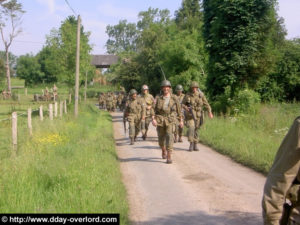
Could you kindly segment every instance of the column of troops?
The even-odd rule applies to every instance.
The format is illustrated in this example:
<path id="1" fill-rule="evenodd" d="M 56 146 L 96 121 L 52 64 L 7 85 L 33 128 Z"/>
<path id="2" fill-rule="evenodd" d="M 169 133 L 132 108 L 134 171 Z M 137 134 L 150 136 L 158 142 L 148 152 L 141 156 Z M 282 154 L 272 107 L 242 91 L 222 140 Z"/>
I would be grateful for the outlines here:
<path id="1" fill-rule="evenodd" d="M 191 151 L 199 151 L 198 144 L 198 133 L 199 129 L 203 123 L 204 111 L 206 109 L 210 118 L 213 118 L 211 108 L 203 92 L 199 89 L 199 85 L 196 81 L 191 82 L 189 93 L 183 94 L 183 85 L 177 85 L 173 95 L 170 81 L 164 80 L 161 84 L 161 94 L 156 96 L 155 98 L 149 93 L 149 89 L 147 85 L 142 86 L 140 96 L 135 89 L 131 89 L 127 96 L 123 91 L 117 94 L 111 92 L 104 94 L 103 92 L 99 97 L 99 108 L 105 108 L 109 111 L 115 111 L 117 107 L 124 112 L 123 117 L 124 125 L 127 121 L 129 125 L 129 131 L 130 145 L 134 145 L 141 130 L 143 140 L 147 140 L 148 131 L 150 123 L 156 127 L 159 145 L 162 151 L 162 158 L 166 160 L 167 163 L 172 163 L 172 158 L 173 144 L 177 142 L 182 142 L 183 130 L 184 124 L 186 124 L 188 140 L 190 144 L 188 150 Z"/>

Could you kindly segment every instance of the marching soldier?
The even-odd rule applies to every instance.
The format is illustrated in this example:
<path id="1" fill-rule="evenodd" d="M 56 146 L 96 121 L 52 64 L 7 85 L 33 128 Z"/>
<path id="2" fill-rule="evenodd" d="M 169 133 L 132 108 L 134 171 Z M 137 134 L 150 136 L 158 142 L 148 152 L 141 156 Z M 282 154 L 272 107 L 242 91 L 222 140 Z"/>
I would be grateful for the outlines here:
<path id="1" fill-rule="evenodd" d="M 143 140 L 146 140 L 148 130 L 150 122 L 152 121 L 152 116 L 154 116 L 154 109 L 153 111 L 154 103 L 154 97 L 150 94 L 149 93 L 149 89 L 147 85 L 143 85 L 142 88 L 142 93 L 140 97 L 143 103 L 146 110 L 145 114 L 145 118 L 142 118 L 141 125 L 142 132 L 142 136 Z"/>
<path id="2" fill-rule="evenodd" d="M 177 140 L 179 141 L 177 142 L 182 142 L 183 127 L 181 127 L 179 126 L 180 118 L 177 118 L 177 122 L 175 126 L 174 137 L 174 141 L 176 144 Z M 181 105 L 183 100 L 183 99 L 185 95 L 183 93 L 183 89 L 182 85 L 177 85 L 175 91 L 176 91 L 176 95 L 178 100 Z M 178 139 L 177 138 L 178 136 Z"/>
<path id="3" fill-rule="evenodd" d="M 145 115 L 145 110 L 142 102 L 137 99 L 137 92 L 135 89 L 131 89 L 129 93 L 130 97 L 130 98 L 126 104 L 126 107 L 125 107 L 123 119 L 128 121 L 129 123 L 129 129 L 130 145 L 133 145 L 140 130 L 140 126 L 141 118 L 146 116 Z"/>
<path id="4" fill-rule="evenodd" d="M 296 118 L 289 131 L 282 142 L 279 148 L 272 166 L 267 177 L 265 185 L 262 203 L 264 224 L 267 225 L 295 225 L 300 224 L 300 116 Z M 287 203 L 287 199 L 291 204 Z"/>
<path id="5" fill-rule="evenodd" d="M 197 82 L 193 81 L 190 86 L 191 90 L 190 92 L 186 94 L 182 102 L 182 106 L 185 111 L 185 116 L 186 124 L 188 128 L 188 141 L 190 142 L 189 151 L 199 151 L 199 149 L 197 145 L 198 141 L 198 133 L 199 129 L 203 122 L 203 105 L 208 111 L 209 117 L 213 119 L 213 115 L 211 109 L 211 108 L 204 94 L 200 91 L 199 86 Z"/>
<path id="6" fill-rule="evenodd" d="M 108 93 L 106 97 L 106 107 L 107 111 L 113 111 L 114 109 L 114 98 L 113 93 Z"/>
<path id="7" fill-rule="evenodd" d="M 162 158 L 168 160 L 166 161 L 168 164 L 172 163 L 171 155 L 173 148 L 174 137 L 173 134 L 174 125 L 178 117 L 180 118 L 180 126 L 183 127 L 183 122 L 180 104 L 177 100 L 176 96 L 170 93 L 171 85 L 170 81 L 164 80 L 161 84 L 162 94 L 158 97 L 154 108 L 155 116 L 152 117 L 153 126 L 157 126 L 157 130 L 159 142 L 159 146 L 161 147 L 162 151 Z"/>

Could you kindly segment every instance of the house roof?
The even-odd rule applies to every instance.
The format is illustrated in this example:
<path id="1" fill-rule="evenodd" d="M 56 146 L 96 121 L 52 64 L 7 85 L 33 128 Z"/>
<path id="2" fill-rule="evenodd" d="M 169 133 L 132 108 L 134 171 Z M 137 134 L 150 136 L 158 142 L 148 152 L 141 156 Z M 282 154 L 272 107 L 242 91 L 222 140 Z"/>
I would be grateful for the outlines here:
<path id="1" fill-rule="evenodd" d="M 111 66 L 109 65 L 116 64 L 118 61 L 119 57 L 115 55 L 92 55 L 92 59 L 91 64 L 94 65 L 98 68 L 108 68 Z"/>

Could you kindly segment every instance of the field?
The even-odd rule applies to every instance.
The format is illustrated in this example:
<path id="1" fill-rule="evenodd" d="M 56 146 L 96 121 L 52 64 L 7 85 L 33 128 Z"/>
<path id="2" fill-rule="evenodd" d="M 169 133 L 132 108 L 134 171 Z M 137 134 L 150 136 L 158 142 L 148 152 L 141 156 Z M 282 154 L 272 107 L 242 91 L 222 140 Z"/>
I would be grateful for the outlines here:
<path id="1" fill-rule="evenodd" d="M 257 113 L 253 115 L 249 115 L 245 114 L 234 117 L 217 117 L 211 120 L 206 118 L 205 124 L 201 129 L 199 134 L 201 142 L 210 146 L 223 154 L 229 155 L 230 157 L 239 162 L 265 174 L 269 171 L 278 148 L 286 133 L 296 117 L 300 115 L 300 103 L 288 104 L 285 103 L 281 104 L 273 104 L 261 105 Z"/>

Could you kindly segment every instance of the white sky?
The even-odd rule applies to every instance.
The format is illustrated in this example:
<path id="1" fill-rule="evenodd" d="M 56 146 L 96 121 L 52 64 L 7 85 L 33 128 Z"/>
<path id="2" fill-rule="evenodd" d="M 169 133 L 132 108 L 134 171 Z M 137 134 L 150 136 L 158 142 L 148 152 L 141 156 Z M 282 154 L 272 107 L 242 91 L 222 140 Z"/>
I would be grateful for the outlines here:
<path id="1" fill-rule="evenodd" d="M 145 11 L 150 7 L 163 9 L 168 8 L 173 16 L 175 11 L 181 6 L 181 0 L 122 0 L 67 0 L 74 10 L 81 15 L 85 31 L 91 31 L 90 42 L 94 45 L 93 54 L 105 54 L 105 44 L 108 37 L 105 32 L 107 25 L 115 25 L 122 19 L 126 19 L 130 22 L 136 22 L 139 11 Z M 59 28 L 62 21 L 68 16 L 72 14 L 72 12 L 64 0 L 19 0 L 22 4 L 26 12 L 23 17 L 22 22 L 23 33 L 16 38 L 10 50 L 14 55 L 22 55 L 27 53 L 31 53 L 35 54 L 39 52 L 45 42 L 45 38 L 50 32 L 52 28 Z M 279 8 L 278 15 L 284 18 L 286 28 L 288 32 L 287 38 L 291 39 L 296 37 L 300 37 L 300 0 L 279 0 Z M 0 49 L 3 50 L 3 44 L 1 40 L 0 45 Z"/>

